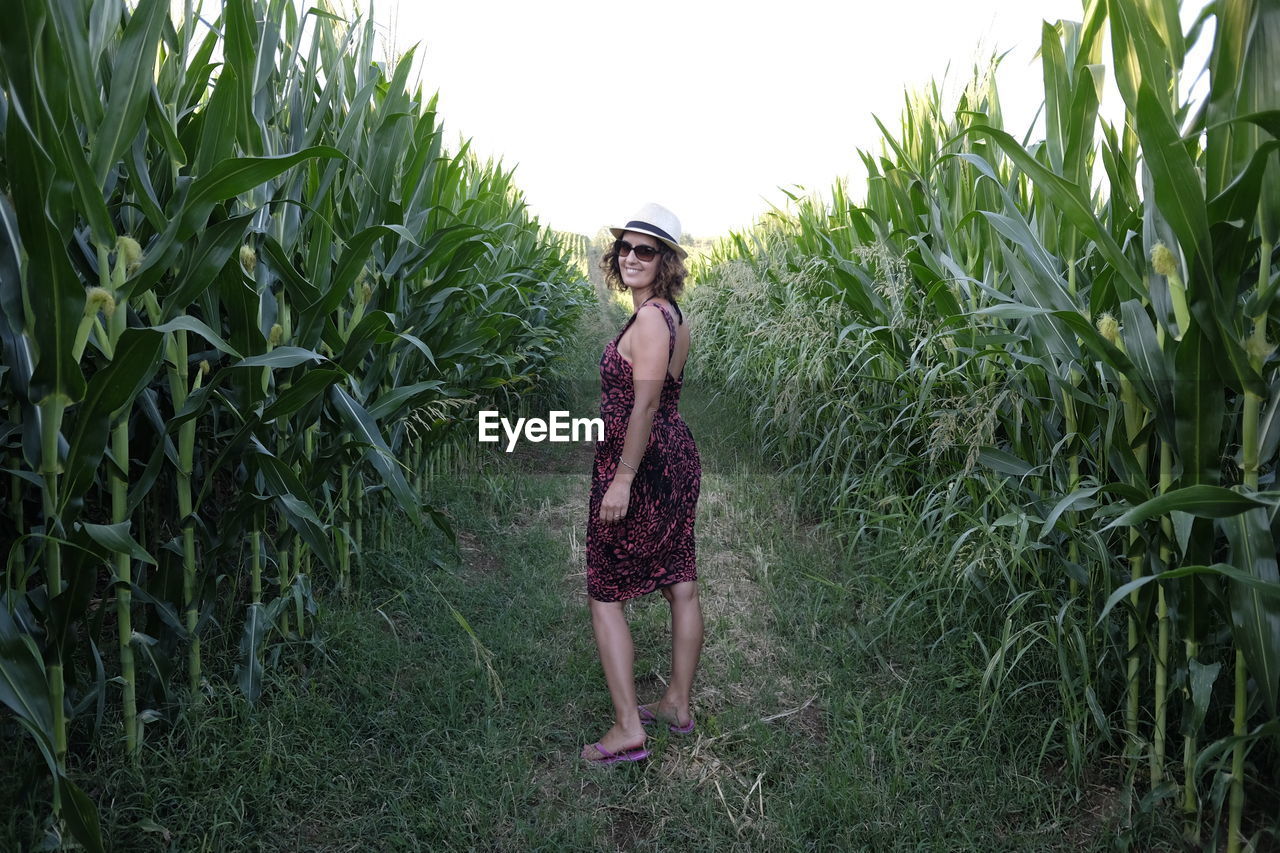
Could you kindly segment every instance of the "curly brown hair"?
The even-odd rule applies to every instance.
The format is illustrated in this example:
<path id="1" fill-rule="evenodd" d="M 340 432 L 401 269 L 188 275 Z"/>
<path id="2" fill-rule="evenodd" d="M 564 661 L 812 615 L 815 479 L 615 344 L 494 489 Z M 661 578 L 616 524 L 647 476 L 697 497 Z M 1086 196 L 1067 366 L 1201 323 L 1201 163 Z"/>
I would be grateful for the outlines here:
<path id="1" fill-rule="evenodd" d="M 658 246 L 660 253 L 657 259 L 658 265 L 654 280 L 654 295 L 674 302 L 683 291 L 687 270 L 679 255 L 659 240 Z M 618 263 L 618 246 L 619 240 L 615 240 L 601 259 L 600 266 L 609 287 L 621 292 L 627 292 L 628 288 L 623 284 Z"/>

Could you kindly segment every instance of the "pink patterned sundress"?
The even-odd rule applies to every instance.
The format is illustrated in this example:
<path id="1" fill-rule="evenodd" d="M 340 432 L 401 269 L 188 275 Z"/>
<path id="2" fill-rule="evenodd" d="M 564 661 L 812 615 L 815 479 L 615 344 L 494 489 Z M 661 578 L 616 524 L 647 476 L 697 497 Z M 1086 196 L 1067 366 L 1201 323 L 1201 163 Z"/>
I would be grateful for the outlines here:
<path id="1" fill-rule="evenodd" d="M 627 515 L 615 524 L 602 524 L 598 514 L 604 494 L 615 476 L 635 398 L 631 365 L 620 356 L 616 345 L 643 308 L 643 304 L 606 347 L 600 362 L 601 386 L 601 414 L 605 427 L 604 438 L 596 447 L 586 535 L 587 595 L 599 601 L 620 601 L 644 595 L 669 585 L 697 579 L 694 524 L 701 477 L 700 458 L 692 433 L 677 411 L 683 379 L 666 374 L 648 443 L 632 483 Z M 670 333 L 669 359 L 675 350 L 676 324 L 667 308 L 658 302 L 652 304 L 663 312 Z"/>

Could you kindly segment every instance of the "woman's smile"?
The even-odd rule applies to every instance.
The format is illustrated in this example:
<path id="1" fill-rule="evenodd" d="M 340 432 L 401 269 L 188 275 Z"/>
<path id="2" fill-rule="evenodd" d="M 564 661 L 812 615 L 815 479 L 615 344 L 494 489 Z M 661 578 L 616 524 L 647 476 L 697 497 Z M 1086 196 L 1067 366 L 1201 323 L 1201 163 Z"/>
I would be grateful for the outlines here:
<path id="1" fill-rule="evenodd" d="M 622 234 L 618 242 L 624 251 L 619 253 L 617 260 L 619 272 L 623 284 L 633 289 L 646 287 L 652 284 L 656 276 L 660 258 L 651 255 L 648 259 L 642 259 L 639 255 L 650 249 L 658 249 L 661 245 L 656 239 L 646 234 L 628 231 Z M 632 248 L 642 248 L 638 253 Z"/>

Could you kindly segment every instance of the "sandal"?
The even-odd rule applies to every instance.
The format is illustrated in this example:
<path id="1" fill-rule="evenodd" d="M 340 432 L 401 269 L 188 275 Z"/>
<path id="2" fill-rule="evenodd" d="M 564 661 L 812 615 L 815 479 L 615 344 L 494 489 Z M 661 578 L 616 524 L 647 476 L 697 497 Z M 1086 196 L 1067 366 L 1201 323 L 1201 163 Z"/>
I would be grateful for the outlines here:
<path id="1" fill-rule="evenodd" d="M 658 717 L 644 705 L 638 706 L 639 716 L 642 724 L 647 725 L 655 724 L 660 721 Z M 691 716 L 689 721 L 685 726 L 680 726 L 672 724 L 668 725 L 669 732 L 679 734 L 690 734 L 696 729 L 696 722 Z"/>
<path id="2" fill-rule="evenodd" d="M 602 757 L 593 759 L 584 758 L 588 765 L 606 765 L 621 762 L 640 761 L 648 758 L 650 753 L 643 745 L 620 751 L 616 753 L 612 753 L 605 749 L 599 741 L 592 745 Z"/>

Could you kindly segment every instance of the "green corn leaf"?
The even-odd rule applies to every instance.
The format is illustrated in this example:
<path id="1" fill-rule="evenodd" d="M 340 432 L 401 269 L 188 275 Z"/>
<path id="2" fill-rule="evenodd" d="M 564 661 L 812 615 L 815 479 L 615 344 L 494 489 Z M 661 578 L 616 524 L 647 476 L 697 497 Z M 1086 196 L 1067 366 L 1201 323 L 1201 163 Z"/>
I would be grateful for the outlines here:
<path id="1" fill-rule="evenodd" d="M 188 163 L 188 156 L 166 111 L 156 87 L 152 86 L 145 116 L 145 122 L 152 138 L 159 140 L 169 158 L 168 165 L 172 168 L 180 168 Z M 133 149 L 141 147 L 135 142 Z"/>
<path id="2" fill-rule="evenodd" d="M 17 404 L 9 418 L 21 421 L 23 455 L 33 467 L 37 466 L 41 451 L 38 427 L 40 420 L 36 407 L 32 404 L 29 386 L 35 363 L 32 339 L 24 332 L 24 313 L 19 258 L 21 247 L 17 232 L 16 214 L 7 198 L 0 194 L 0 349 L 9 372 L 5 381 L 17 399 Z"/>
<path id="3" fill-rule="evenodd" d="M 69 169 L 74 178 L 82 213 L 89 222 L 92 239 L 95 245 L 110 249 L 115 245 L 116 232 L 112 222 L 99 185 L 92 176 L 89 163 L 78 145 L 60 146 L 61 160 Z"/>
<path id="4" fill-rule="evenodd" d="M 1210 196 L 1217 195 L 1239 171 L 1242 147 L 1230 122 L 1238 114 L 1238 102 L 1244 75 L 1245 54 L 1253 27 L 1254 3 L 1217 3 L 1214 18 L 1214 43 L 1208 61 L 1210 89 L 1206 114 L 1205 181 Z"/>
<path id="5" fill-rule="evenodd" d="M 1272 0 L 1262 0 L 1252 5 L 1253 16 L 1248 47 L 1242 62 L 1236 110 L 1248 120 L 1275 138 L 1280 138 L 1276 131 L 1280 124 L 1280 58 L 1275 47 L 1280 40 L 1280 5 Z M 1273 160 L 1273 166 L 1263 174 L 1258 220 L 1266 239 L 1274 245 L 1280 237 L 1280 165 Z M 1260 144 L 1259 133 L 1249 133 L 1245 153 Z"/>
<path id="6" fill-rule="evenodd" d="M 79 525 L 96 543 L 114 553 L 125 554 L 136 560 L 157 566 L 156 560 L 132 537 L 130 530 L 133 522 L 127 520 L 113 524 L 96 524 L 83 522 Z"/>
<path id="7" fill-rule="evenodd" d="M 1209 770 L 1220 773 L 1224 764 L 1223 757 L 1238 745 L 1250 746 L 1260 740 L 1280 738 L 1280 720 L 1273 719 L 1258 725 L 1244 735 L 1234 735 L 1220 738 L 1202 749 L 1197 756 L 1191 775 L 1201 784 Z"/>
<path id="8" fill-rule="evenodd" d="M 35 104 L 38 99 L 41 65 L 36 59 L 41 45 L 41 34 L 46 21 L 47 7 L 43 0 L 23 0 L 25 1 L 6 5 L 6 26 L 0 30 L 0 59 L 7 77 L 6 98 L 22 104 Z M 7 133 L 12 134 L 12 126 Z"/>
<path id="9" fill-rule="evenodd" d="M 89 33 L 83 24 L 84 4 L 78 0 L 56 0 L 48 4 L 51 23 L 57 35 L 57 42 L 69 67 L 71 87 L 75 95 L 74 106 L 81 120 L 91 133 L 96 130 L 103 117 L 103 105 L 100 98 L 98 81 L 89 47 Z"/>
<path id="10" fill-rule="evenodd" d="M 319 368 L 314 368 L 306 371 L 302 378 L 280 393 L 263 411 L 262 422 L 268 423 L 290 415 L 312 403 L 326 392 L 330 385 L 341 380 L 346 375 L 342 370 Z"/>
<path id="11" fill-rule="evenodd" d="M 251 443 L 255 452 L 252 458 L 262 476 L 268 492 L 276 498 L 288 523 L 326 566 L 336 569 L 337 561 L 327 529 L 310 505 L 306 488 L 293 470 L 254 438 Z"/>
<path id="12" fill-rule="evenodd" d="M 978 462 L 1000 473 L 1006 474 L 1019 478 L 1023 478 L 1034 473 L 1035 469 L 1026 462 L 1010 453 L 992 447 L 983 447 L 978 454 Z"/>
<path id="13" fill-rule="evenodd" d="M 1011 216 L 982 210 L 982 215 L 1004 236 L 1021 251 L 1007 256 L 1007 260 L 1017 260 L 1019 270 L 1026 270 L 1019 278 L 1022 285 L 1020 293 L 1024 301 L 1042 308 L 1054 310 L 1071 310 L 1075 308 L 1056 260 L 1049 255 L 1021 216 Z"/>
<path id="14" fill-rule="evenodd" d="M 60 38 L 47 38 L 42 48 L 44 63 L 35 70 L 42 72 L 42 90 L 15 103 L 14 124 L 24 126 L 34 137 L 30 144 L 39 146 L 42 153 L 50 159 L 51 172 L 43 177 L 59 190 L 50 196 L 48 207 L 55 222 L 64 230 L 69 228 L 73 212 L 70 206 L 71 198 L 62 194 L 62 188 L 73 186 L 80 214 L 89 222 L 94 241 L 97 245 L 110 248 L 114 245 L 115 232 L 103 196 L 101 183 L 95 179 L 81 145 L 66 138 L 63 129 L 67 120 L 65 113 L 72 109 L 72 94 L 63 87 L 69 83 L 72 90 L 78 87 L 73 74 L 68 74 L 62 63 L 70 59 Z M 63 0 L 52 8 L 54 24 L 59 22 L 69 0 Z M 23 176 L 22 184 L 38 176 Z M 37 19 L 44 23 L 43 16 L 37 14 Z M 5 54 L 12 53 L 6 46 Z"/>
<path id="15" fill-rule="evenodd" d="M 261 696 L 263 675 L 262 651 L 266 636 L 268 625 L 264 605 L 258 602 L 252 602 L 247 607 L 240 647 L 240 662 L 237 668 L 237 682 L 243 694 L 250 704 L 255 704 Z"/>
<path id="16" fill-rule="evenodd" d="M 333 385 L 329 392 L 330 400 L 339 414 L 340 418 L 352 432 L 356 440 L 368 447 L 367 457 L 404 510 L 417 525 L 422 521 L 418 498 L 409 487 L 401 470 L 400 463 L 394 457 L 378 429 L 376 422 L 367 412 L 338 385 Z"/>
<path id="17" fill-rule="evenodd" d="M 49 699 L 49 690 L 43 661 L 30 636 L 19 628 L 8 611 L 8 602 L 4 601 L 0 607 L 0 699 L 16 716 L 27 724 L 35 737 L 46 745 L 51 760 L 53 720 Z"/>
<path id="18" fill-rule="evenodd" d="M 298 272 L 289 261 L 285 251 L 275 239 L 268 236 L 263 239 L 262 244 L 263 253 L 259 255 L 259 261 L 268 265 L 269 269 L 282 279 L 285 285 L 285 290 L 294 304 L 309 305 L 319 299 L 319 290 L 302 276 Z"/>
<path id="19" fill-rule="evenodd" d="M 285 496 L 292 496 L 301 503 L 296 512 L 300 518 L 317 527 L 323 527 L 323 522 L 309 503 L 310 495 L 295 469 L 268 449 L 257 436 L 250 436 L 249 445 L 253 451 L 251 459 L 264 479 L 268 494 L 276 497 Z"/>
<path id="20" fill-rule="evenodd" d="M 1137 131 L 1142 142 L 1144 159 L 1152 175 L 1155 192 L 1155 202 L 1164 218 L 1176 234 L 1190 269 L 1194 271 L 1187 281 L 1189 299 L 1196 299 L 1195 284 L 1208 289 L 1205 294 L 1216 306 L 1219 302 L 1212 271 L 1213 258 L 1204 193 L 1194 164 L 1167 109 L 1150 87 L 1144 84 L 1139 88 L 1137 103 Z"/>
<path id="21" fill-rule="evenodd" d="M 23 332 L 25 325 L 25 313 L 22 296 L 21 277 L 21 241 L 15 212 L 7 196 L 0 195 L 0 335 L 11 336 L 16 340 Z M 8 343 L 9 337 L 4 337 L 6 344 L 4 351 L 7 360 L 13 362 L 14 351 Z"/>
<path id="22" fill-rule="evenodd" d="M 188 204 L 194 207 L 233 197 L 276 177 L 288 169 L 308 160 L 315 159 L 344 158 L 343 153 L 329 146 L 313 146 L 304 150 L 289 154 L 258 157 L 228 158 L 220 162 L 193 183 Z"/>
<path id="23" fill-rule="evenodd" d="M 374 225 L 363 230 L 349 240 L 335 269 L 334 275 L 323 296 L 303 309 L 299 335 L 304 343 L 315 343 L 326 319 L 348 296 L 375 243 L 384 237 L 395 236 L 412 242 L 412 237 L 402 226 Z"/>
<path id="24" fill-rule="evenodd" d="M 1236 646 L 1243 651 L 1246 663 L 1271 716 L 1275 718 L 1280 708 L 1280 569 L 1277 565 L 1277 544 L 1272 536 L 1268 512 L 1262 509 L 1255 509 L 1224 519 L 1224 528 L 1231 547 L 1230 561 L 1233 567 L 1271 588 L 1267 595 L 1256 585 L 1230 584 L 1231 626 Z"/>
<path id="25" fill-rule="evenodd" d="M 240 353 L 204 323 L 196 318 L 186 315 L 180 315 L 160 325 L 152 327 L 155 332 L 170 333 L 182 331 L 195 333 L 220 351 L 236 358 L 241 358 Z"/>
<path id="26" fill-rule="evenodd" d="M 1166 62 L 1168 50 L 1146 13 L 1136 0 L 1108 0 L 1112 28 L 1111 37 L 1116 83 L 1124 101 L 1130 112 L 1136 113 L 1140 89 L 1144 84 L 1153 91 L 1166 91 L 1169 83 Z"/>
<path id="27" fill-rule="evenodd" d="M 1127 355 L 1134 368 L 1130 371 L 1123 371 L 1138 387 L 1145 404 L 1157 413 L 1156 426 L 1166 441 L 1174 441 L 1172 426 L 1174 422 L 1174 397 L 1171 370 L 1166 354 L 1160 347 L 1154 326 L 1145 309 L 1137 300 L 1126 300 L 1121 306 L 1121 335 Z"/>
<path id="28" fill-rule="evenodd" d="M 341 152 L 329 146 L 314 146 L 291 154 L 258 157 L 228 158 L 221 161 L 193 181 L 181 206 L 181 213 L 173 219 L 171 227 L 154 246 L 148 248 L 148 262 L 131 281 L 133 288 L 154 279 L 150 276 L 143 276 L 155 266 L 167 261 L 168 255 L 164 253 L 171 245 L 185 241 L 203 228 L 215 204 L 234 197 L 275 178 L 287 170 L 310 159 L 344 157 Z"/>
<path id="29" fill-rule="evenodd" d="M 1127 355 L 1104 338 L 1090 321 L 1077 310 L 1054 312 L 1054 316 L 1060 320 L 1074 332 L 1092 356 L 1107 364 L 1119 372 L 1128 374 L 1134 370 L 1133 364 Z"/>
<path id="30" fill-rule="evenodd" d="M 1061 310 L 1019 303 L 1002 303 L 985 307 L 972 312 L 972 316 L 990 316 L 1005 319 L 1020 319 L 1037 317 L 1052 318 L 1066 326 L 1081 340 L 1092 354 L 1120 372 L 1127 374 L 1133 372 L 1134 366 L 1127 356 L 1103 337 L 1089 321 L 1074 309 Z M 1063 349 L 1073 349 L 1060 330 L 1054 335 Z M 1022 338 L 1011 338 L 1010 340 L 1022 340 Z"/>
<path id="31" fill-rule="evenodd" d="M 291 494 L 286 493 L 276 496 L 286 518 L 324 565 L 331 569 L 337 569 L 338 563 L 329 538 L 329 526 L 316 524 L 306 520 L 315 515 L 310 506 L 303 500 Z"/>
<path id="32" fill-rule="evenodd" d="M 177 283 L 165 300 L 165 307 L 170 314 L 185 310 L 188 305 L 209 286 L 227 263 L 233 252 L 243 245 L 248 227 L 255 214 L 250 213 L 222 221 L 210 227 L 202 233 L 198 243 L 188 254 L 182 270 L 177 277 Z"/>
<path id="33" fill-rule="evenodd" d="M 64 507 L 71 501 L 78 501 L 93 484 L 108 441 L 111 422 L 148 386 L 160 366 L 160 354 L 163 338 L 155 329 L 126 329 L 118 341 L 112 362 L 94 375 L 88 384 L 83 402 L 75 409 L 75 424 L 69 438 L 69 448 L 65 465 L 66 474 L 60 497 Z M 118 465 L 127 465 L 127 460 L 117 460 Z"/>
<path id="34" fill-rule="evenodd" d="M 176 99 L 172 99 L 176 108 L 180 111 L 189 110 L 205 97 L 209 88 L 209 80 L 212 73 L 222 64 L 211 62 L 215 50 L 220 46 L 221 40 L 218 31 L 211 28 L 197 48 L 190 54 L 187 67 L 182 69 L 183 77 Z M 196 170 L 202 174 L 204 169 Z M 168 92 L 165 97 L 171 97 Z"/>
<path id="35" fill-rule="evenodd" d="M 165 463 L 175 468 L 178 464 L 178 455 L 176 447 L 170 435 L 166 433 L 166 421 L 162 416 L 156 401 L 157 396 L 154 389 L 148 388 L 138 395 L 135 405 L 143 419 L 148 422 L 158 435 L 164 436 L 156 444 L 144 469 L 129 485 L 129 497 L 127 505 L 127 513 L 132 515 L 155 484 Z"/>
<path id="36" fill-rule="evenodd" d="M 1217 349 L 1217 365 L 1221 372 L 1219 381 L 1227 382 L 1232 388 L 1247 391 L 1265 397 L 1267 387 L 1262 377 L 1250 362 L 1244 341 L 1236 335 L 1235 322 L 1229 314 L 1215 313 L 1206 327 L 1212 329 L 1211 347 Z M 1198 304 L 1192 308 L 1197 317 L 1203 316 L 1204 312 Z"/>
<path id="37" fill-rule="evenodd" d="M 469 224 L 458 224 L 444 227 L 436 230 L 422 243 L 420 255 L 406 266 L 408 270 L 415 271 L 428 263 L 439 264 L 441 260 L 451 261 L 463 247 L 473 244 L 484 235 L 484 231 L 476 226 Z M 448 276 L 443 272 L 437 272 L 433 277 L 433 281 L 448 281 Z"/>
<path id="38" fill-rule="evenodd" d="M 245 151 L 254 154 L 261 154 L 261 136 L 255 138 L 248 128 L 252 121 L 254 106 L 253 96 L 255 69 L 257 62 L 257 28 L 254 22 L 255 17 L 252 0 L 224 0 L 222 19 L 224 34 L 225 68 L 235 71 L 229 125 Z M 221 116 L 214 114 L 213 119 L 220 120 Z"/>
<path id="39" fill-rule="evenodd" d="M 1221 478 L 1220 445 L 1225 409 L 1223 386 L 1218 378 L 1217 356 L 1208 338 L 1195 323 L 1177 346 L 1174 356 L 1174 430 L 1177 451 L 1183 466 L 1182 482 L 1188 485 L 1198 483 L 1216 484 Z"/>
<path id="40" fill-rule="evenodd" d="M 1251 495 L 1212 485 L 1192 485 L 1167 492 L 1130 509 L 1111 522 L 1105 529 L 1122 526 L 1133 526 L 1176 510 L 1203 518 L 1228 518 L 1258 507 L 1280 506 L 1280 500 L 1262 495 Z"/>
<path id="41" fill-rule="evenodd" d="M 264 294 L 259 293 L 247 280 L 240 270 L 227 266 L 218 277 L 216 292 L 224 318 L 223 326 L 231 343 L 247 357 L 261 355 L 268 352 L 267 330 L 263 328 L 262 317 L 264 306 Z M 252 385 L 248 387 L 254 401 L 266 390 Z"/>
<path id="42" fill-rule="evenodd" d="M 396 415 L 404 408 L 421 395 L 437 391 L 444 387 L 444 383 L 438 380 L 427 380 L 410 385 L 404 386 L 398 386 L 380 395 L 375 403 L 368 408 L 369 415 L 377 421 L 383 421 Z"/>
<path id="43" fill-rule="evenodd" d="M 1070 121 L 1066 108 L 1070 100 L 1070 83 L 1067 71 L 1067 62 L 1056 26 L 1044 20 L 1041 27 L 1041 50 L 1044 97 L 1044 117 L 1050 164 L 1055 171 L 1062 174 L 1064 158 L 1064 141 Z"/>
<path id="44" fill-rule="evenodd" d="M 1210 222 L 1225 222 L 1236 220 L 1251 222 L 1255 216 L 1263 185 L 1264 172 L 1275 160 L 1274 154 L 1280 147 L 1280 140 L 1268 140 L 1255 150 L 1246 167 L 1215 197 L 1208 203 L 1208 218 Z"/>
<path id="45" fill-rule="evenodd" d="M 161 25 L 168 13 L 168 3 L 163 0 L 139 0 L 126 27 L 112 66 L 110 92 L 102 123 L 91 143 L 90 166 L 98 187 L 106 183 L 108 172 L 132 142 L 142 123 L 151 91 L 157 51 L 159 46 Z"/>
<path id="46" fill-rule="evenodd" d="M 52 161 L 38 144 L 32 129 L 24 124 L 15 125 L 16 108 L 9 111 L 6 154 L 20 239 L 27 256 L 26 275 L 22 280 L 24 303 L 29 313 L 27 324 L 36 346 L 37 357 L 30 383 L 30 397 L 35 404 L 57 396 L 69 403 L 81 400 L 85 389 L 84 378 L 73 355 L 73 344 L 85 302 L 84 289 L 66 251 L 69 240 L 46 211 L 46 201 L 65 207 L 66 200 L 45 199 L 49 192 L 39 178 L 52 170 Z"/>
<path id="47" fill-rule="evenodd" d="M 430 348 L 417 336 L 401 332 L 396 335 L 399 339 L 403 340 L 415 349 L 422 353 L 425 358 L 430 362 L 433 368 L 439 369 L 434 356 Z"/>
<path id="48" fill-rule="evenodd" d="M 1190 565 L 1168 570 L 1157 574 L 1143 576 L 1117 587 L 1108 598 L 1095 624 L 1100 625 L 1115 606 L 1128 598 L 1131 593 L 1150 583 L 1163 580 L 1174 580 L 1193 577 L 1220 577 L 1254 591 L 1280 606 L 1280 584 L 1256 576 L 1225 563 L 1217 563 L 1210 565 Z"/>
<path id="49" fill-rule="evenodd" d="M 242 118 L 236 102 L 240 72 L 234 65 L 223 65 L 206 108 L 199 113 L 200 135 L 194 146 L 193 175 L 205 175 L 215 166 L 233 155 L 238 126 Z"/>
<path id="50" fill-rule="evenodd" d="M 347 19 L 340 16 L 314 6 L 307 9 L 306 14 L 331 20 L 344 25 L 348 23 Z"/>
<path id="51" fill-rule="evenodd" d="M 282 346 L 264 354 L 247 357 L 231 365 L 237 368 L 263 367 L 276 368 L 290 368 L 313 361 L 318 362 L 326 361 L 325 357 L 311 350 L 300 347 Z"/>
<path id="52" fill-rule="evenodd" d="M 1259 127 L 1275 138 L 1280 139 L 1280 109 L 1270 109 L 1241 115 L 1224 121 L 1219 124 L 1224 125 L 1235 122 L 1249 122 Z"/>
<path id="53" fill-rule="evenodd" d="M 69 402 L 78 402 L 85 393 L 85 381 L 72 352 L 76 330 L 84 303 L 84 293 L 64 251 L 58 243 L 52 222 L 46 219 L 34 228 L 24 230 L 23 236 L 29 259 L 26 297 L 34 315 L 40 319 L 34 326 L 34 337 L 37 347 L 37 358 L 30 384 L 31 394 L 36 403 L 57 396 Z"/>
<path id="54" fill-rule="evenodd" d="M 1025 172 L 1041 189 L 1047 198 L 1083 235 L 1094 243 L 1097 250 L 1110 263 L 1127 287 L 1128 295 L 1141 295 L 1145 290 L 1144 283 L 1122 250 L 1094 213 L 1087 193 L 1079 186 L 1054 173 L 1042 165 L 1011 136 L 1003 131 L 984 125 L 974 125 L 965 132 L 989 136 L 1018 168 Z"/>
<path id="55" fill-rule="evenodd" d="M 1097 142 L 1095 136 L 1100 99 L 1106 73 L 1101 65 L 1093 64 L 1077 69 L 1077 78 L 1071 104 L 1070 122 L 1065 140 L 1063 175 L 1071 182 L 1078 185 L 1089 184 L 1089 170 Z"/>
<path id="56" fill-rule="evenodd" d="M 146 153 L 143 145 L 135 144 L 129 150 L 129 160 L 128 179 L 135 195 L 135 201 L 145 217 L 147 225 L 154 231 L 162 232 L 170 225 L 168 216 L 163 209 L 150 175 Z"/>
<path id="57" fill-rule="evenodd" d="M 101 853 L 104 849 L 97 809 L 92 800 L 77 786 L 64 775 L 59 774 L 57 782 L 62 802 L 62 816 L 75 839 L 91 853 Z"/>
<path id="58" fill-rule="evenodd" d="M 1280 374 L 1277 374 L 1272 380 L 1267 397 L 1268 402 L 1258 425 L 1258 432 L 1261 443 L 1259 454 L 1259 459 L 1273 459 L 1280 448 Z"/>
<path id="59" fill-rule="evenodd" d="M 436 358 L 442 361 L 449 359 L 457 361 L 474 356 L 484 351 L 491 340 L 499 335 L 491 326 L 476 328 L 465 335 L 441 335 L 445 339 L 436 351 Z"/>
<path id="60" fill-rule="evenodd" d="M 1193 716 L 1190 728 L 1192 732 L 1199 731 L 1203 725 L 1210 701 L 1213 685 L 1217 678 L 1221 668 L 1221 664 L 1217 662 L 1210 664 L 1203 664 L 1192 658 L 1188 663 L 1189 680 L 1191 685 Z"/>
<path id="61" fill-rule="evenodd" d="M 158 599 L 145 589 L 135 583 L 129 585 L 134 601 L 152 608 L 156 616 L 166 625 L 176 638 L 182 641 L 187 641 L 189 636 L 181 617 L 176 611 L 172 603 Z M 114 583 L 118 585 L 122 583 L 117 579 Z"/>
<path id="62" fill-rule="evenodd" d="M 250 412 L 241 425 L 230 437 L 225 439 L 222 448 L 207 470 L 213 471 L 224 470 L 233 460 L 238 461 L 261 423 L 255 412 Z M 215 478 L 207 475 L 202 483 L 200 491 L 193 505 L 194 511 L 198 514 L 215 483 Z M 200 397 L 206 389 L 202 389 L 188 397 L 188 406 L 194 404 L 194 414 L 187 417 L 199 416 L 208 404 L 210 397 Z M 175 433 L 184 416 L 180 413 L 170 420 L 169 433 Z M 229 408 L 235 408 L 223 398 L 218 401 Z M 172 463 L 176 465 L 177 461 L 173 458 Z M 197 397 L 201 398 L 196 402 Z"/>
<path id="63" fill-rule="evenodd" d="M 1153 30 L 1160 36 L 1160 41 L 1166 48 L 1166 55 L 1170 66 L 1177 71 L 1182 70 L 1186 49 L 1179 14 L 1179 0 L 1156 0 L 1147 4 L 1145 8 Z"/>
<path id="64" fill-rule="evenodd" d="M 1066 512 L 1094 508 L 1097 504 L 1092 497 L 1100 490 L 1097 486 L 1077 489 L 1061 498 L 1047 516 L 1036 539 L 1042 540 L 1052 530 L 1061 516 Z"/>
<path id="65" fill-rule="evenodd" d="M 347 338 L 338 358 L 339 366 L 349 372 L 356 372 L 362 362 L 372 349 L 382 333 L 392 324 L 392 318 L 384 311 L 371 311 L 365 315 L 355 327 L 349 330 Z"/>
<path id="66" fill-rule="evenodd" d="M 290 588 L 291 596 L 299 613 L 303 612 L 313 616 L 318 614 L 319 608 L 312 591 L 310 579 L 306 574 L 299 574 L 295 579 Z"/>

